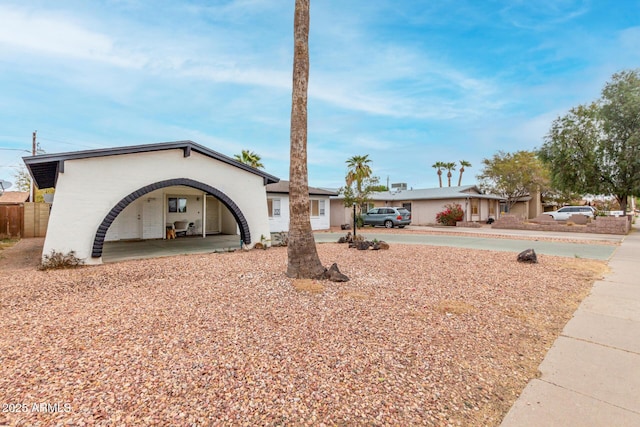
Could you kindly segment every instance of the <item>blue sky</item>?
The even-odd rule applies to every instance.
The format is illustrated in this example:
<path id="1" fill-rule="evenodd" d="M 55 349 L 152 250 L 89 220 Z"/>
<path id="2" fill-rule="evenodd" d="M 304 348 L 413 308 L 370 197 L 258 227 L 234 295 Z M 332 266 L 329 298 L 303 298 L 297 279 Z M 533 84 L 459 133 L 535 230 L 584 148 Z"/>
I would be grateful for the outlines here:
<path id="1" fill-rule="evenodd" d="M 595 0 L 404 0 L 311 0 L 311 58 L 308 149 L 310 186 L 338 187 L 344 184 L 347 157 L 369 154 L 374 173 L 384 182 L 405 182 L 413 188 L 438 186 L 433 162 L 468 160 L 474 165 L 464 174 L 463 184 L 475 184 L 483 160 L 499 150 L 510 151 L 539 147 L 554 118 L 576 105 L 593 101 L 614 72 L 640 66 L 640 2 Z M 293 0 L 78 0 L 0 1 L 0 179 L 11 180 L 25 150 L 31 150 L 31 134 L 36 129 L 40 146 L 49 153 L 189 139 L 231 157 L 246 148 L 261 154 L 266 171 L 286 180 L 288 175 L 292 61 Z"/>

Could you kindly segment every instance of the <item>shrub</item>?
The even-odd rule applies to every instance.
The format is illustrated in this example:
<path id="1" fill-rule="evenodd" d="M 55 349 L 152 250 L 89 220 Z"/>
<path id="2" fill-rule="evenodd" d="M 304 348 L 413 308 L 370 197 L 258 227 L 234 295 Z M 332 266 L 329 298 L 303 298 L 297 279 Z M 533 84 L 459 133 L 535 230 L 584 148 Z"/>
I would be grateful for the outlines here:
<path id="1" fill-rule="evenodd" d="M 40 269 L 44 270 L 49 269 L 59 269 L 74 268 L 80 266 L 84 264 L 83 260 L 76 257 L 75 251 L 71 251 L 66 254 L 52 250 L 49 255 L 44 255 L 42 263 Z"/>
<path id="2" fill-rule="evenodd" d="M 457 221 L 462 221 L 464 214 L 461 205 L 457 204 L 447 204 L 444 211 L 440 212 L 436 215 L 436 222 L 443 225 L 450 226 L 455 226 Z"/>

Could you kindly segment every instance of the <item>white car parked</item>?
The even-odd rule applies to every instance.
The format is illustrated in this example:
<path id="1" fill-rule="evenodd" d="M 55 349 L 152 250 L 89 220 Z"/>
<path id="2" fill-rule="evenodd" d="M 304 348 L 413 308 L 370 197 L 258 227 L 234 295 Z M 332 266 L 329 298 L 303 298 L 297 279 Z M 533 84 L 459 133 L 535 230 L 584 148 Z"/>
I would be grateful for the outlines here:
<path id="1" fill-rule="evenodd" d="M 593 218 L 595 213 L 595 209 L 590 206 L 566 206 L 554 211 L 543 213 L 552 216 L 554 220 L 568 220 L 571 216 L 575 214 L 579 214 L 587 216 Z"/>

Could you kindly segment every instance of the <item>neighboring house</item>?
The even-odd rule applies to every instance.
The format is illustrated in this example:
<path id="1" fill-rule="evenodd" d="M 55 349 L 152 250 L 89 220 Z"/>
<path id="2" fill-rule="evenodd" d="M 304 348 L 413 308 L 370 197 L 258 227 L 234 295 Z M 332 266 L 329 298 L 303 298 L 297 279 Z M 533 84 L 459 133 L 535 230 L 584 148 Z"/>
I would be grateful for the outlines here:
<path id="1" fill-rule="evenodd" d="M 384 206 L 404 207 L 411 211 L 412 217 L 412 225 L 431 225 L 436 223 L 436 215 L 444 210 L 446 204 L 455 203 L 461 205 L 465 213 L 464 221 L 475 222 L 485 222 L 490 218 L 497 219 L 500 212 L 501 197 L 482 193 L 477 186 L 473 185 L 454 187 L 445 187 L 378 192 L 372 193 L 370 197 L 371 202 L 369 208 Z M 331 199 L 332 211 L 331 226 L 338 226 L 352 223 L 353 211 L 351 207 L 344 207 L 344 200 L 341 196 Z"/>
<path id="2" fill-rule="evenodd" d="M 266 208 L 265 186 L 280 179 L 190 141 L 178 141 L 153 144 L 31 156 L 22 158 L 39 189 L 56 187 L 43 254 L 53 251 L 64 253 L 75 251 L 77 257 L 89 264 L 100 264 L 104 241 L 115 240 L 165 239 L 167 227 L 177 223 L 194 223 L 188 231 L 203 237 L 209 234 L 224 234 L 239 235 L 238 240 L 250 247 L 270 231 Z"/>
<path id="3" fill-rule="evenodd" d="M 273 183 L 266 186 L 269 221 L 269 225 L 271 233 L 282 232 L 287 232 L 289 229 L 289 181 L 282 180 L 277 183 Z M 337 192 L 311 187 L 309 187 L 310 209 L 310 215 L 311 225 L 313 230 L 325 230 L 330 228 L 330 211 L 331 207 L 330 200 L 330 196 L 336 196 Z"/>
<path id="4" fill-rule="evenodd" d="M 544 212 L 544 208 L 541 199 L 541 195 L 539 191 L 532 194 L 518 198 L 516 202 L 507 213 L 506 203 L 503 203 L 501 207 L 501 213 L 506 213 L 525 219 L 530 219 L 535 218 Z"/>

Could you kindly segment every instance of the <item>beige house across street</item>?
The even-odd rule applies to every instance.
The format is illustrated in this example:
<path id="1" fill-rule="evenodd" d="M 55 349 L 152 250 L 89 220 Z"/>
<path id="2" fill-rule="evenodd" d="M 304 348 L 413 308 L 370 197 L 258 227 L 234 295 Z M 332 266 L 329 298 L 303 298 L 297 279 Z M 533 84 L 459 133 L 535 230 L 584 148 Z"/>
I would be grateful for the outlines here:
<path id="1" fill-rule="evenodd" d="M 423 189 L 397 190 L 371 193 L 370 198 L 371 202 L 369 208 L 386 206 L 403 207 L 411 211 L 412 225 L 432 225 L 436 223 L 436 214 L 445 210 L 445 205 L 452 203 L 461 205 L 465 214 L 464 221 L 473 222 L 486 222 L 489 218 L 498 219 L 500 212 L 500 206 L 503 199 L 499 196 L 482 193 L 478 187 L 474 185 L 445 187 Z M 351 207 L 344 207 L 344 197 L 338 196 L 331 199 L 331 226 L 339 226 L 343 224 L 351 224 L 353 220 L 353 211 Z"/>

